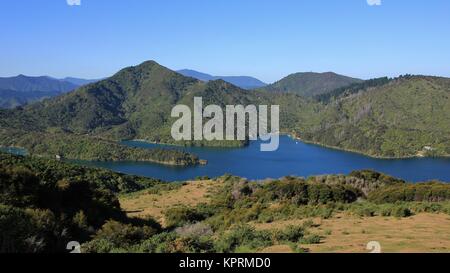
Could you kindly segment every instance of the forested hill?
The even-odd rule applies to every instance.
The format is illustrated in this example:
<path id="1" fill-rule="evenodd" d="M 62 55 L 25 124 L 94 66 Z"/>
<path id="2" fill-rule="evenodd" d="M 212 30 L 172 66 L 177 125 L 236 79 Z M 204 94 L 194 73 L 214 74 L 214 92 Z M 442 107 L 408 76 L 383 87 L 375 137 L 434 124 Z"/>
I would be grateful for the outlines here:
<path id="1" fill-rule="evenodd" d="M 298 73 L 292 74 L 272 84 L 262 88 L 262 90 L 279 93 L 292 93 L 307 97 L 324 94 L 349 85 L 362 82 L 362 80 L 349 77 L 330 72 L 320 73 L 307 72 L 305 73 Z"/>
<path id="2" fill-rule="evenodd" d="M 152 61 L 148 61 L 138 66 L 125 68 L 112 77 L 93 84 L 88 85 L 68 94 L 12 111 L 3 111 L 4 115 L 9 117 L 3 119 L 3 126 L 24 129 L 24 124 L 27 130 L 45 131 L 51 128 L 58 128 L 66 132 L 80 134 L 88 134 L 114 140 L 138 138 L 158 142 L 168 142 L 173 141 L 170 135 L 170 129 L 174 119 L 169 118 L 172 108 L 178 103 L 192 105 L 194 96 L 201 96 L 206 104 L 249 104 L 255 100 L 256 95 L 220 80 L 205 83 L 189 77 L 185 77 Z"/>
<path id="3" fill-rule="evenodd" d="M 0 111 L 0 125 L 7 133 L 13 129 L 27 133 L 32 132 L 42 134 L 63 134 L 78 138 L 89 137 L 111 141 L 117 141 L 125 139 L 140 139 L 154 142 L 175 143 L 170 134 L 171 127 L 175 119 L 170 117 L 171 109 L 178 104 L 192 105 L 195 96 L 202 97 L 204 105 L 217 104 L 223 107 L 231 104 L 280 105 L 280 130 L 285 133 L 291 133 L 307 141 L 379 157 L 444 156 L 450 155 L 449 131 L 450 115 L 449 93 L 450 80 L 445 78 L 418 76 L 408 76 L 395 79 L 381 78 L 336 89 L 324 101 L 306 97 L 293 93 L 280 93 L 262 90 L 254 91 L 247 91 L 221 80 L 204 82 L 189 77 L 185 77 L 152 61 L 148 61 L 137 66 L 125 68 L 110 78 L 82 87 L 73 92 L 19 109 Z M 227 146 L 242 146 L 245 142 L 207 141 L 191 143 L 176 143 L 184 145 Z M 4 136 L 0 141 L 0 145 L 11 144 L 13 138 Z M 71 154 L 77 154 L 77 147 Z M 15 143 L 23 142 L 15 138 Z"/>
<path id="4" fill-rule="evenodd" d="M 298 132 L 298 136 L 306 140 L 326 145 L 365 153 L 373 156 L 386 157 L 421 156 L 450 156 L 450 79 L 446 78 L 419 76 L 407 76 L 392 80 L 385 84 L 360 90 L 360 92 L 351 94 L 332 101 L 326 105 L 318 112 L 313 126 Z"/>

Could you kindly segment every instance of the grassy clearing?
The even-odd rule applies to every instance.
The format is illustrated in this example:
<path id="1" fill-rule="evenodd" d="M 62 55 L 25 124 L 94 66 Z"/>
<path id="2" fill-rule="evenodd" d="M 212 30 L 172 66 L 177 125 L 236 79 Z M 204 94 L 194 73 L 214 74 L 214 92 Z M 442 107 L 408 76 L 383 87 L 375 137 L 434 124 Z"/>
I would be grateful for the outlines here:
<path id="1" fill-rule="evenodd" d="M 293 203 L 291 199 L 268 198 L 267 194 L 287 194 L 285 183 L 260 186 L 234 178 L 222 178 L 224 179 L 195 181 L 159 188 L 155 187 L 136 193 L 120 196 L 120 204 L 130 217 L 152 217 L 168 230 L 175 229 L 176 234 L 202 234 L 211 240 L 197 243 L 208 246 L 208 251 L 231 252 L 299 253 L 308 252 L 353 252 L 364 253 L 369 252 L 366 248 L 368 241 L 379 241 L 383 252 L 450 252 L 450 217 L 448 211 L 449 202 L 400 202 L 385 204 L 378 204 L 365 201 L 360 201 L 352 203 L 302 204 Z M 173 219 L 164 219 L 170 215 Z"/>
<path id="2" fill-rule="evenodd" d="M 181 206 L 193 207 L 202 203 L 207 203 L 210 201 L 209 196 L 222 185 L 218 182 L 211 180 L 204 180 L 202 181 L 195 181 L 187 182 L 180 186 L 170 190 L 157 193 L 147 190 L 129 195 L 124 195 L 119 198 L 120 204 L 123 210 L 131 217 L 137 217 L 144 218 L 148 216 L 151 216 L 164 226 L 164 219 L 163 212 L 170 208 Z"/>
<path id="3" fill-rule="evenodd" d="M 359 217 L 347 214 L 340 214 L 329 219 L 313 218 L 314 226 L 310 228 L 310 232 L 320 235 L 322 239 L 320 244 L 299 245 L 300 248 L 304 248 L 313 253 L 365 253 L 369 252 L 366 248 L 368 242 L 373 241 L 381 242 L 382 252 L 389 253 L 435 253 L 450 252 L 450 216 L 442 214 L 421 213 L 407 218 L 383 217 L 379 216 L 371 217 Z M 277 221 L 270 223 L 255 223 L 254 226 L 257 230 L 276 230 L 284 228 L 291 225 L 301 225 L 308 220 L 302 219 L 296 220 Z M 288 245 L 277 245 L 266 248 L 261 252 L 289 253 L 293 251 Z"/>

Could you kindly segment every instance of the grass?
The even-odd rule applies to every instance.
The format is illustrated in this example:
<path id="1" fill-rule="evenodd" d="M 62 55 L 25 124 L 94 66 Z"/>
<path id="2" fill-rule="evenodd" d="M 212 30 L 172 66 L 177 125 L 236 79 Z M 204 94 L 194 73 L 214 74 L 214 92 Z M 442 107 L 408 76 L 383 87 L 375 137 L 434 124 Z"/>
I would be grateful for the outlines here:
<path id="1" fill-rule="evenodd" d="M 379 216 L 358 218 L 354 216 L 346 215 L 342 217 L 335 217 L 323 220 L 321 226 L 314 231 L 324 235 L 323 243 L 309 246 L 310 252 L 366 252 L 366 246 L 369 241 L 379 241 L 382 247 L 382 252 L 391 252 L 395 253 L 400 252 L 450 252 L 450 220 L 447 214 L 437 214 L 422 213 L 406 218 L 384 217 Z"/>
<path id="2" fill-rule="evenodd" d="M 168 209 L 178 206 L 186 206 L 193 207 L 199 204 L 209 202 L 209 194 L 220 186 L 222 183 L 211 180 L 203 180 L 201 181 L 194 181 L 185 183 L 180 187 L 164 192 L 164 194 L 159 193 L 154 193 L 150 190 L 146 190 L 130 195 L 122 195 L 119 199 L 122 209 L 131 217 L 139 217 L 144 218 L 148 216 L 151 216 L 160 222 L 160 224 L 164 225 L 164 219 L 163 212 Z"/>
<path id="3" fill-rule="evenodd" d="M 366 250 L 367 243 L 371 241 L 376 241 L 380 242 L 382 248 L 382 252 L 391 253 L 418 253 L 422 252 L 431 253 L 437 252 L 441 253 L 450 251 L 450 219 L 446 214 L 440 214 L 420 213 L 420 214 L 407 218 L 384 217 L 378 216 L 368 218 L 366 217 L 362 218 L 350 215 L 342 215 L 336 216 L 330 219 L 314 219 L 314 222 L 321 225 L 311 228 L 312 234 L 319 234 L 322 238 L 319 244 L 300 244 L 300 248 L 306 248 L 308 252 L 317 253 L 363 253 L 370 252 Z M 272 223 L 255 224 L 256 229 L 273 230 L 281 229 L 293 224 L 302 224 L 307 220 L 290 220 L 288 221 L 276 221 Z M 261 251 L 265 253 L 289 253 L 293 252 L 291 247 L 287 245 L 274 245 Z"/>
<path id="4" fill-rule="evenodd" d="M 421 210 L 418 202 L 419 209 L 414 208 L 414 214 L 408 217 L 383 216 L 380 212 L 368 215 L 356 213 L 351 205 L 345 210 L 337 211 L 327 218 L 314 216 L 296 215 L 292 218 L 286 219 L 277 219 L 267 222 L 254 220 L 247 223 L 257 231 L 263 231 L 275 234 L 280 231 L 293 230 L 297 227 L 305 227 L 305 236 L 296 243 L 288 243 L 278 240 L 273 241 L 272 245 L 253 250 L 265 253 L 314 252 L 364 253 L 369 252 L 366 248 L 368 241 L 379 241 L 383 252 L 450 252 L 450 217 L 446 214 L 436 212 L 430 213 L 426 210 Z M 151 216 L 164 226 L 164 211 L 172 208 L 184 206 L 193 208 L 200 204 L 213 202 L 213 196 L 222 189 L 225 184 L 218 180 L 202 180 L 188 182 L 156 193 L 150 189 L 136 193 L 120 196 L 120 206 L 131 216 L 144 217 Z M 248 252 L 249 250 L 244 248 L 235 251 Z M 278 204 L 272 204 L 272 209 Z"/>

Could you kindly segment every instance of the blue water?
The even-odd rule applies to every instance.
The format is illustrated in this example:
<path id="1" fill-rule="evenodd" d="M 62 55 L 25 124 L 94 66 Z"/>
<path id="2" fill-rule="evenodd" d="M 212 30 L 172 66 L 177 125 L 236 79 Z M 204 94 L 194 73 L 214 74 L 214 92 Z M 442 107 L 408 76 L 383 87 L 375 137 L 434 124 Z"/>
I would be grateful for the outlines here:
<path id="1" fill-rule="evenodd" d="M 9 153 L 15 155 L 19 155 L 24 156 L 28 154 L 26 150 L 21 148 L 11 147 L 0 147 L 0 151 L 2 152 Z"/>
<path id="2" fill-rule="evenodd" d="M 179 181 L 191 179 L 201 176 L 217 177 L 227 173 L 251 179 L 277 178 L 289 175 L 302 176 L 329 174 L 347 174 L 354 170 L 371 169 L 413 182 L 425 181 L 433 179 L 450 182 L 450 158 L 385 159 L 376 159 L 353 153 L 325 148 L 317 145 L 307 144 L 294 140 L 287 136 L 280 136 L 280 148 L 275 152 L 260 152 L 260 141 L 254 141 L 248 147 L 232 149 L 191 147 L 187 148 L 161 145 L 132 141 L 124 142 L 125 144 L 136 147 L 150 148 L 161 147 L 182 150 L 196 154 L 201 158 L 208 160 L 208 165 L 204 166 L 182 167 L 170 167 L 158 164 L 130 162 L 84 162 L 83 164 L 105 168 L 124 173 L 157 178 L 169 181 Z"/>

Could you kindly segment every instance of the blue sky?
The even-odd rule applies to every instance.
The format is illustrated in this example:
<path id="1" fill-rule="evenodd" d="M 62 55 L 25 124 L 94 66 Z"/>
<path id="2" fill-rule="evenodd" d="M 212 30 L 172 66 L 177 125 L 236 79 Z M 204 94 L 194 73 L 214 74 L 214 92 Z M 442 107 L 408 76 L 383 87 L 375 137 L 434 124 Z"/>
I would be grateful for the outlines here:
<path id="1" fill-rule="evenodd" d="M 65 0 L 11 0 L 0 3 L 1 44 L 0 49 L 0 76 L 11 76 L 19 74 L 61 77 L 70 76 L 89 78 L 106 77 L 126 66 L 134 65 L 152 59 L 172 69 L 189 68 L 217 75 L 251 75 L 270 83 L 293 72 L 308 71 L 331 71 L 356 77 L 369 78 L 387 75 L 394 76 L 405 73 L 450 76 L 450 0 L 382 0 L 381 5 L 371 6 L 364 0 L 279 0 L 275 1 L 255 0 L 81 0 L 81 6 L 69 6 Z"/>

